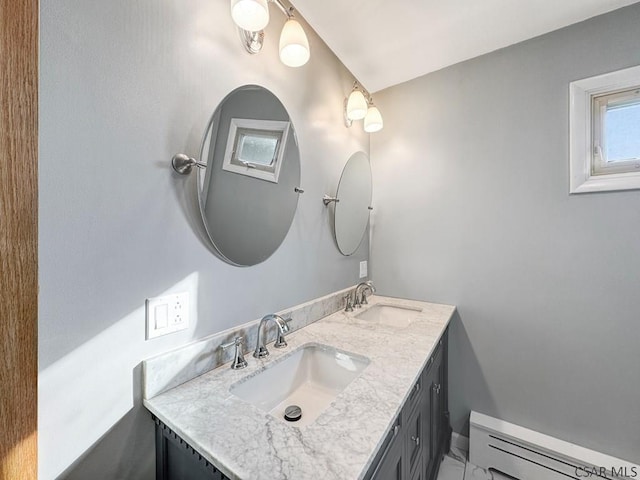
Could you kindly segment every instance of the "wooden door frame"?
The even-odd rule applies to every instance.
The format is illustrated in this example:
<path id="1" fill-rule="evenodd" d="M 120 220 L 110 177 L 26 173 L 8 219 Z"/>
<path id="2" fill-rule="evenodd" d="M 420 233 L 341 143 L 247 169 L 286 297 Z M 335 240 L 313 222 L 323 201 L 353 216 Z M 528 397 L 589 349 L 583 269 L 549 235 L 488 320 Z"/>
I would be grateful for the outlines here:
<path id="1" fill-rule="evenodd" d="M 37 478 L 37 309 L 38 302 L 37 245 L 38 178 L 37 173 L 38 132 L 38 0 L 0 0 L 0 253 L 0 480 L 29 480 Z"/>

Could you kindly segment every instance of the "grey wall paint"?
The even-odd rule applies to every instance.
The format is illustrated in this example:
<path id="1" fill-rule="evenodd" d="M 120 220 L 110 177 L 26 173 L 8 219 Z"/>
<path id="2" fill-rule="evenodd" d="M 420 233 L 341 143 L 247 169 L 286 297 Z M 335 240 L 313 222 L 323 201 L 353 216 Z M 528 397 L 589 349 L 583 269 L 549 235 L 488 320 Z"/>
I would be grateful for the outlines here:
<path id="1" fill-rule="evenodd" d="M 41 3 L 39 175 L 40 200 L 39 397 L 39 478 L 154 479 L 153 426 L 147 412 L 140 406 L 140 360 L 196 339 L 354 284 L 358 279 L 358 262 L 368 257 L 368 244 L 363 244 L 353 257 L 343 257 L 335 247 L 328 210 L 321 203 L 322 194 L 335 191 L 343 165 L 354 151 L 368 151 L 368 136 L 359 128 L 344 128 L 341 103 L 350 90 L 353 77 L 309 28 L 312 61 L 300 70 L 287 68 L 278 61 L 277 44 L 284 17 L 274 10 L 263 53 L 253 57 L 244 52 L 229 14 L 229 1 L 183 0 L 83 2 L 63 0 Z M 228 93 L 242 84 L 261 84 L 280 98 L 294 121 L 300 146 L 302 195 L 291 230 L 279 250 L 263 264 L 248 268 L 231 267 L 212 255 L 202 240 L 194 198 L 195 176 L 185 179 L 172 174 L 168 161 L 177 151 L 198 156 L 202 133 L 213 110 Z M 191 292 L 191 327 L 183 332 L 145 342 L 144 298 L 183 289 Z"/>
<path id="2" fill-rule="evenodd" d="M 452 324 L 450 357 L 451 407 L 455 431 L 465 432 L 470 408 L 573 442 L 636 462 L 640 461 L 640 368 L 639 353 L 640 191 L 569 196 L 568 191 L 568 85 L 570 81 L 640 64 L 640 4 L 635 5 L 445 69 L 376 94 L 376 100 L 385 118 L 385 129 L 371 138 L 376 211 L 372 235 L 373 278 L 381 293 L 458 305 L 459 315 Z"/>

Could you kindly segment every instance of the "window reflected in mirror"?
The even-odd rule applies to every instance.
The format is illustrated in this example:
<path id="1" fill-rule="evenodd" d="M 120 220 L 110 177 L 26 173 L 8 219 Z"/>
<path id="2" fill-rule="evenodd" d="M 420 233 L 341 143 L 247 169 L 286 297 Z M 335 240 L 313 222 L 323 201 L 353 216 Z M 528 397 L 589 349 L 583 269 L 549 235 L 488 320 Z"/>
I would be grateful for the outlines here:
<path id="1" fill-rule="evenodd" d="M 277 183 L 289 129 L 289 122 L 232 118 L 230 122 L 229 134 L 223 166 L 223 170 Z"/>
<path id="2" fill-rule="evenodd" d="M 236 138 L 237 142 L 232 162 L 240 165 L 249 163 L 262 166 L 273 166 L 275 162 L 278 148 L 281 138 L 281 132 L 269 132 L 254 130 L 239 129 Z"/>

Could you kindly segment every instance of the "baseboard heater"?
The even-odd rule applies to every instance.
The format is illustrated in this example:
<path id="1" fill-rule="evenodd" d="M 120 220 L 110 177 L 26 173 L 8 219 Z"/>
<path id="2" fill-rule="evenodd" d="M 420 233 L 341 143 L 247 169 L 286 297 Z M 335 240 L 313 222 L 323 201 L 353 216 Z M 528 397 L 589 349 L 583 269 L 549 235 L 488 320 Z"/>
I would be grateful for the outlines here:
<path id="1" fill-rule="evenodd" d="M 476 412 L 471 412 L 470 421 L 469 454 L 469 462 L 485 469 L 493 469 L 521 480 L 562 480 L 573 479 L 578 480 L 621 479 L 640 480 L 640 466 L 531 430 Z"/>

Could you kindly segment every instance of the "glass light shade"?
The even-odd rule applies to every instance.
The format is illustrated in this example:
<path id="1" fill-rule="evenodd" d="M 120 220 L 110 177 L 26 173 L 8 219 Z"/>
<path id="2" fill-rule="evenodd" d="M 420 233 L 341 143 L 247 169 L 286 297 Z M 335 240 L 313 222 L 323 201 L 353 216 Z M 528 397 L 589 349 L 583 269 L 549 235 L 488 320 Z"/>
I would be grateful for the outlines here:
<path id="1" fill-rule="evenodd" d="M 253 32 L 259 31 L 265 28 L 269 21 L 269 10 L 267 0 L 231 0 L 231 16 L 236 25 L 242 29 Z"/>
<path id="2" fill-rule="evenodd" d="M 365 132 L 371 133 L 379 131 L 383 128 L 383 122 L 382 117 L 377 107 L 371 105 L 368 110 L 364 119 L 364 128 Z"/>
<path id="3" fill-rule="evenodd" d="M 367 112 L 368 106 L 367 102 L 363 94 L 360 90 L 353 90 L 349 96 L 347 103 L 347 118 L 351 120 L 358 120 L 362 119 L 366 116 Z"/>
<path id="4" fill-rule="evenodd" d="M 290 67 L 298 67 L 304 65 L 310 59 L 310 50 L 307 37 L 301 25 L 295 19 L 289 19 L 285 24 L 282 30 L 280 38 L 279 47 L 280 58 L 282 63 Z"/>

